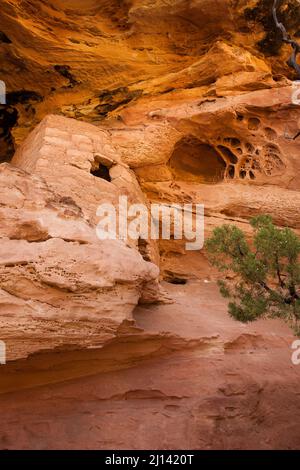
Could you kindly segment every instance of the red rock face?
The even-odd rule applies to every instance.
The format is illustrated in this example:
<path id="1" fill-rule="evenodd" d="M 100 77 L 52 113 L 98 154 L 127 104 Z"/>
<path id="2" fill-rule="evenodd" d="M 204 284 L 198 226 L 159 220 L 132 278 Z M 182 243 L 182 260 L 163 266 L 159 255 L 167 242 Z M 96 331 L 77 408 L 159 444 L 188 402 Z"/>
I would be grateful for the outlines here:
<path id="1" fill-rule="evenodd" d="M 40 351 L 69 348 L 88 348 L 99 347 L 117 336 L 120 325 L 132 320 L 132 310 L 142 296 L 146 296 L 148 288 L 154 300 L 158 298 L 158 292 L 154 296 L 152 290 L 159 273 L 157 266 L 143 260 L 137 249 L 131 248 L 119 240 L 98 240 L 95 228 L 83 214 L 82 208 L 71 198 L 52 191 L 42 178 L 27 173 L 7 164 L 3 164 L 0 170 L 1 190 L 1 228 L 0 307 L 1 339 L 6 342 L 8 361 L 20 360 Z"/>
<path id="2" fill-rule="evenodd" d="M 204 251 L 187 253 L 184 240 L 150 241 L 144 244 L 131 240 L 99 240 L 96 235 L 97 207 L 102 203 L 118 204 L 119 195 L 126 195 L 130 203 L 144 204 L 149 208 L 151 203 L 205 203 L 205 235 L 224 222 L 233 222 L 251 236 L 249 220 L 253 215 L 271 214 L 278 226 L 289 226 L 300 234 L 299 136 L 300 108 L 295 101 L 295 77 L 285 62 L 290 53 L 275 33 L 270 13 L 271 1 L 212 2 L 208 0 L 183 1 L 59 1 L 3 1 L 0 28 L 3 77 L 8 89 L 8 105 L 0 108 L 0 160 L 12 162 L 0 164 L 0 337 L 7 345 L 7 365 L 0 365 L 0 404 L 4 416 L 0 431 L 1 449 L 253 449 L 299 449 L 300 411 L 298 393 L 300 367 L 291 363 L 293 334 L 281 321 L 261 321 L 249 326 L 229 319 L 226 302 L 219 296 L 216 281 L 219 276 L 209 265 Z M 293 0 L 280 13 L 289 31 L 297 36 L 299 3 Z"/>
<path id="3" fill-rule="evenodd" d="M 193 282 L 185 286 L 169 286 L 169 294 L 176 300 L 173 305 L 137 309 L 134 314 L 138 330 L 120 332 L 120 336 L 101 350 L 64 352 L 32 356 L 18 373 L 18 391 L 3 394 L 0 399 L 3 421 L 0 433 L 1 448 L 46 449 L 269 449 L 299 448 L 299 423 L 300 415 L 298 395 L 299 366 L 292 366 L 290 346 L 294 338 L 286 327 L 278 321 L 263 321 L 251 326 L 244 326 L 229 319 L 224 301 L 220 297 L 215 283 Z M 12 363 L 2 377 L 8 391 L 15 382 L 17 363 Z M 59 373 L 66 382 L 33 388 L 38 378 L 51 382 L 58 381 Z M 29 386 L 30 390 L 19 390 Z"/>
<path id="4" fill-rule="evenodd" d="M 291 52 L 289 46 L 283 46 L 280 33 L 275 33 L 271 10 L 273 0 L 241 0 L 234 7 L 231 1 L 195 0 L 188 2 L 177 0 L 162 1 L 136 0 L 86 0 L 86 2 L 50 0 L 46 3 L 40 0 L 2 0 L 0 26 L 1 78 L 7 85 L 9 108 L 1 109 L 0 124 L 3 129 L 0 141 L 0 159 L 5 162 L 12 157 L 15 149 L 35 126 L 49 113 L 58 113 L 88 122 L 98 123 L 118 119 L 120 111 L 143 96 L 165 95 L 166 99 L 174 101 L 172 90 L 198 89 L 196 95 L 199 99 L 204 94 L 215 95 L 210 88 L 217 84 L 219 96 L 230 93 L 234 87 L 241 92 L 267 88 L 288 78 L 295 79 L 293 71 L 285 64 Z M 299 0 L 290 0 L 283 8 L 280 15 L 290 34 L 296 36 L 299 29 Z"/>

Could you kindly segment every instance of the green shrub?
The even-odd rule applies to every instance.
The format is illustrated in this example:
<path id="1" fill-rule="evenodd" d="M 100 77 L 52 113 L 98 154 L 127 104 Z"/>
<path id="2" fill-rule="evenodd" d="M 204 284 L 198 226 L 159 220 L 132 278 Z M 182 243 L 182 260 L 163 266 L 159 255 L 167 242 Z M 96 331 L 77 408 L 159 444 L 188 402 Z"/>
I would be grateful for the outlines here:
<path id="1" fill-rule="evenodd" d="M 298 335 L 300 331 L 300 239 L 290 228 L 278 229 L 270 216 L 257 216 L 250 221 L 254 231 L 253 243 L 249 243 L 246 239 L 245 235 L 240 229 L 233 225 L 224 225 L 215 229 L 211 238 L 206 241 L 206 247 L 211 263 L 226 275 L 230 273 L 234 274 L 231 281 L 225 280 L 219 281 L 220 292 L 224 297 L 230 299 L 229 312 L 232 317 L 242 322 L 249 322 L 261 318 L 282 318 L 292 326 Z"/>

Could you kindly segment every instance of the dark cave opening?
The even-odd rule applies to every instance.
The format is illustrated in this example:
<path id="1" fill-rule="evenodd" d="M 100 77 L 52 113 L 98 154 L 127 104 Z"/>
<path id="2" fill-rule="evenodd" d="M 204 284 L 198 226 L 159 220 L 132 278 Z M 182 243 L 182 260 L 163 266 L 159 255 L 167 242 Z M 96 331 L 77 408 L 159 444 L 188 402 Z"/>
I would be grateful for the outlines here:
<path id="1" fill-rule="evenodd" d="M 35 91 L 22 89 L 23 90 L 19 90 L 12 92 L 7 93 L 6 100 L 7 100 L 7 104 L 13 106 L 13 105 L 22 104 L 27 104 L 32 102 L 39 103 L 43 101 L 43 96 L 36 92 Z"/>
<path id="2" fill-rule="evenodd" d="M 164 279 L 167 283 L 175 285 L 186 285 L 188 282 L 189 281 L 185 278 L 177 276 L 170 274 L 172 275 L 165 276 Z"/>
<path id="3" fill-rule="evenodd" d="M 187 280 L 185 279 L 178 278 L 174 278 L 172 279 L 167 281 L 167 282 L 172 284 L 175 285 L 185 285 L 187 284 Z"/>
<path id="4" fill-rule="evenodd" d="M 19 117 L 22 112 L 22 105 L 26 113 L 30 109 L 31 112 L 35 113 L 35 108 L 33 107 L 33 103 L 39 103 L 43 101 L 43 97 L 38 93 L 31 90 L 22 89 L 6 93 L 6 105 L 0 105 L 0 163 L 10 161 L 15 152 L 15 146 L 12 131 L 15 126 L 17 126 Z M 20 105 L 21 109 L 17 109 L 18 105 Z"/>
<path id="5" fill-rule="evenodd" d="M 192 136 L 189 136 L 182 139 L 176 144 L 172 155 L 169 162 L 169 166 L 176 179 L 189 182 L 212 184 L 215 184 L 223 180 L 226 168 L 226 164 L 225 162 L 213 146 L 202 142 L 198 139 Z"/>
<path id="6" fill-rule="evenodd" d="M 0 105 L 0 163 L 6 162 L 10 161 L 14 154 L 15 150 L 14 140 L 11 131 L 17 123 L 19 115 L 17 109 L 11 106 Z"/>
<path id="7" fill-rule="evenodd" d="M 91 170 L 91 174 L 96 177 L 103 179 L 109 182 L 111 182 L 111 178 L 108 167 L 101 163 L 100 162 L 96 169 L 93 169 Z"/>
<path id="8" fill-rule="evenodd" d="M 7 44 L 11 44 L 12 42 L 9 38 L 4 32 L 0 31 L 0 43 Z"/>

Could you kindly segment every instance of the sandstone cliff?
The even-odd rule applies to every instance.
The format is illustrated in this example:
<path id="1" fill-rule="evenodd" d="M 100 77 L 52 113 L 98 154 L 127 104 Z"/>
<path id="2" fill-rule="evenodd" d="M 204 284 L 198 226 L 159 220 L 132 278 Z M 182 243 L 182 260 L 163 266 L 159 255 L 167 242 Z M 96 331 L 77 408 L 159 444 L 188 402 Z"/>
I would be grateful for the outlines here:
<path id="1" fill-rule="evenodd" d="M 248 221 L 253 215 L 270 213 L 278 226 L 289 226 L 300 234 L 300 107 L 293 100 L 295 73 L 286 63 L 291 51 L 274 27 L 271 11 L 273 0 L 87 0 L 83 3 L 76 0 L 2 0 L 0 22 L 1 79 L 7 84 L 7 105 L 0 105 L 0 239 L 0 339 L 6 341 L 8 365 L 0 366 L 0 398 L 4 422 L 0 432 L 0 448 L 110 448 L 159 449 L 299 448 L 300 409 L 298 388 L 300 368 L 291 363 L 292 333 L 280 321 L 260 322 L 250 327 L 233 322 L 227 315 L 226 302 L 220 297 L 216 284 L 217 274 L 209 265 L 204 251 L 186 253 L 184 240 L 135 241 L 99 240 L 96 234 L 97 208 L 101 202 L 116 205 L 120 195 L 126 195 L 131 203 L 204 203 L 206 236 L 218 225 L 233 221 L 250 234 Z M 280 18 L 294 37 L 300 37 L 300 1 L 288 0 L 279 11 Z"/>

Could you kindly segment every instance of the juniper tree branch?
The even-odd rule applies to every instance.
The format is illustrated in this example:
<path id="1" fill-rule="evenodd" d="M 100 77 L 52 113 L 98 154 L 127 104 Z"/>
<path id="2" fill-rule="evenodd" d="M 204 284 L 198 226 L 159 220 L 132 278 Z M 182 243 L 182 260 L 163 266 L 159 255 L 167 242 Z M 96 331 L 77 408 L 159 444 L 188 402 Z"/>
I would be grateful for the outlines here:
<path id="1" fill-rule="evenodd" d="M 273 17 L 277 28 L 281 31 L 282 35 L 283 42 L 290 45 L 292 47 L 293 51 L 288 61 L 288 65 L 293 68 L 295 69 L 300 79 L 300 66 L 297 61 L 297 55 L 300 54 L 300 44 L 295 41 L 291 37 L 288 33 L 284 25 L 278 20 L 277 11 L 280 5 L 281 1 L 282 0 L 274 0 L 273 9 L 272 7 Z"/>
<path id="2" fill-rule="evenodd" d="M 278 257 L 278 255 L 276 255 L 276 271 L 279 284 L 281 288 L 285 288 L 285 284 L 282 278 L 280 269 L 280 265 Z"/>

